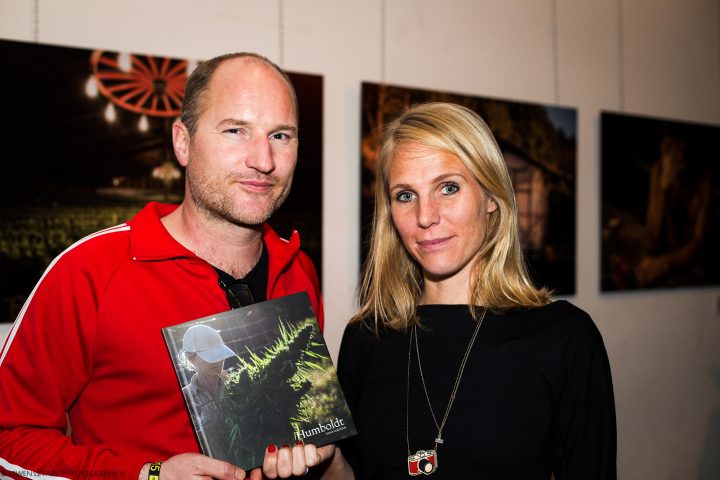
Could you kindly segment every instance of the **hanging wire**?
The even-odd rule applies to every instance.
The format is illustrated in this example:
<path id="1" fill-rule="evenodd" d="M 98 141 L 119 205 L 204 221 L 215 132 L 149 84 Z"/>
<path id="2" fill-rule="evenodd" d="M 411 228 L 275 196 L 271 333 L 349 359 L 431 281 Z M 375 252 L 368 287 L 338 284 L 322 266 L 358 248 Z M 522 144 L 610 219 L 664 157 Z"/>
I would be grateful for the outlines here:
<path id="1" fill-rule="evenodd" d="M 554 99 L 556 104 L 560 104 L 560 82 L 559 59 L 558 21 L 558 17 L 557 0 L 552 0 L 551 4 L 552 12 L 552 40 L 553 58 L 554 80 Z"/>
<path id="2" fill-rule="evenodd" d="M 624 59 L 624 21 L 623 2 L 622 0 L 618 0 L 618 60 L 619 82 L 619 111 L 625 111 L 625 82 Z"/>
<path id="3" fill-rule="evenodd" d="M 278 29 L 279 35 L 278 42 L 279 46 L 278 47 L 278 65 L 282 68 L 284 68 L 284 45 L 285 41 L 284 34 L 285 27 L 284 18 L 285 15 L 284 0 L 278 0 Z"/>
<path id="4" fill-rule="evenodd" d="M 40 12 L 39 5 L 39 0 L 34 0 L 33 8 L 34 10 L 34 14 L 33 37 L 35 42 L 38 43 L 39 41 L 39 16 Z"/>
<path id="5" fill-rule="evenodd" d="M 387 36 L 386 27 L 386 0 L 380 0 L 380 83 L 385 85 L 386 79 L 386 34 Z"/>

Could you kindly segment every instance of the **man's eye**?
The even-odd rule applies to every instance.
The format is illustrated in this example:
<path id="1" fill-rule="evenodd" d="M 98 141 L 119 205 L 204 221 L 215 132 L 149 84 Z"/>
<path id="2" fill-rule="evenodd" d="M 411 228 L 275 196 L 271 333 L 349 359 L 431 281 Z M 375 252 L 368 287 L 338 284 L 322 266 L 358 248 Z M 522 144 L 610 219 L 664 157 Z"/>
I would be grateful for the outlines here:
<path id="1" fill-rule="evenodd" d="M 412 200 L 413 196 L 414 195 L 410 192 L 401 192 L 396 195 L 396 200 L 400 202 L 406 203 Z"/>
<path id="2" fill-rule="evenodd" d="M 447 183 L 442 186 L 441 192 L 445 195 L 451 195 L 459 191 L 459 188 L 457 184 L 453 183 Z"/>
<path id="3" fill-rule="evenodd" d="M 289 134 L 281 132 L 276 133 L 272 134 L 270 138 L 276 140 L 281 140 L 285 141 L 290 140 L 291 136 Z"/>

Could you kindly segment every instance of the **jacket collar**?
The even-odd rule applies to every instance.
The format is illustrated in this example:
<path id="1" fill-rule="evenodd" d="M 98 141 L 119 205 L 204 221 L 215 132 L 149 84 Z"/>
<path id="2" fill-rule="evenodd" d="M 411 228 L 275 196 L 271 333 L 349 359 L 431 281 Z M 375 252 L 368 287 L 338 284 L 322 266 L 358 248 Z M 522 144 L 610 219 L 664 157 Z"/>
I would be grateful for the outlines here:
<path id="1" fill-rule="evenodd" d="M 176 241 L 169 233 L 161 222 L 161 218 L 173 212 L 179 205 L 174 205 L 155 202 L 149 202 L 129 223 L 131 227 L 130 238 L 130 256 L 135 260 L 163 260 L 175 258 L 197 258 L 195 254 Z"/>
<path id="2" fill-rule="evenodd" d="M 136 260 L 164 260 L 176 258 L 199 258 L 194 253 L 183 246 L 172 237 L 161 222 L 161 218 L 169 214 L 179 206 L 154 202 L 149 202 L 129 223 L 131 227 L 130 240 L 130 256 Z M 273 285 L 281 273 L 291 262 L 298 253 L 300 246 L 300 239 L 297 231 L 293 231 L 289 240 L 282 239 L 266 222 L 262 230 L 262 239 L 268 251 L 269 260 L 268 273 L 269 286 Z"/>
<path id="3" fill-rule="evenodd" d="M 280 275 L 291 263 L 297 255 L 300 249 L 300 240 L 298 232 L 294 229 L 289 240 L 282 239 L 266 222 L 263 226 L 263 241 L 268 251 L 269 262 L 268 263 L 268 295 L 272 292 L 277 281 Z"/>

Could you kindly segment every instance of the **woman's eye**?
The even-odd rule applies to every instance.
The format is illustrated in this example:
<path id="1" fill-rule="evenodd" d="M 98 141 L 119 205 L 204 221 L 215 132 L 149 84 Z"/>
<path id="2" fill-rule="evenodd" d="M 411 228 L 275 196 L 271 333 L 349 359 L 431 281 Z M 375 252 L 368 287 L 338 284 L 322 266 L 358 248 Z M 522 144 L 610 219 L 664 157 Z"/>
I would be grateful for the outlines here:
<path id="1" fill-rule="evenodd" d="M 413 196 L 411 192 L 401 192 L 396 195 L 396 200 L 400 202 L 406 203 L 410 201 L 411 201 Z"/>
<path id="2" fill-rule="evenodd" d="M 453 183 L 447 183 L 442 186 L 441 192 L 445 195 L 451 195 L 459 191 L 459 186 Z"/>

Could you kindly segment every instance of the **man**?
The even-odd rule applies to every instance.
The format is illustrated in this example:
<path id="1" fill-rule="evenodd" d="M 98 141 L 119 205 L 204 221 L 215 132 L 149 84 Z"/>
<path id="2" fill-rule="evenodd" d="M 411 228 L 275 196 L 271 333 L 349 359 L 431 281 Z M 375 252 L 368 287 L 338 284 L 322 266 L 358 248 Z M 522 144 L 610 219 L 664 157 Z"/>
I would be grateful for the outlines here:
<path id="1" fill-rule="evenodd" d="M 255 302 L 306 290 L 322 326 L 323 314 L 316 272 L 309 258 L 300 251 L 297 232 L 287 241 L 280 239 L 265 222 L 288 195 L 297 158 L 298 128 L 295 93 L 287 77 L 271 61 L 253 54 L 233 54 L 203 62 L 188 79 L 182 117 L 173 126 L 173 144 L 178 161 L 186 168 L 186 196 L 179 207 L 152 202 L 126 224 L 100 231 L 76 243 L 51 263 L 21 311 L 0 354 L 0 478 L 75 478 L 91 476 L 148 480 L 151 462 L 163 461 L 160 479 L 206 476 L 221 479 L 244 479 L 244 471 L 227 463 L 200 455 L 176 377 L 159 329 L 212 314 L 243 303 L 236 279 L 244 279 Z"/>

